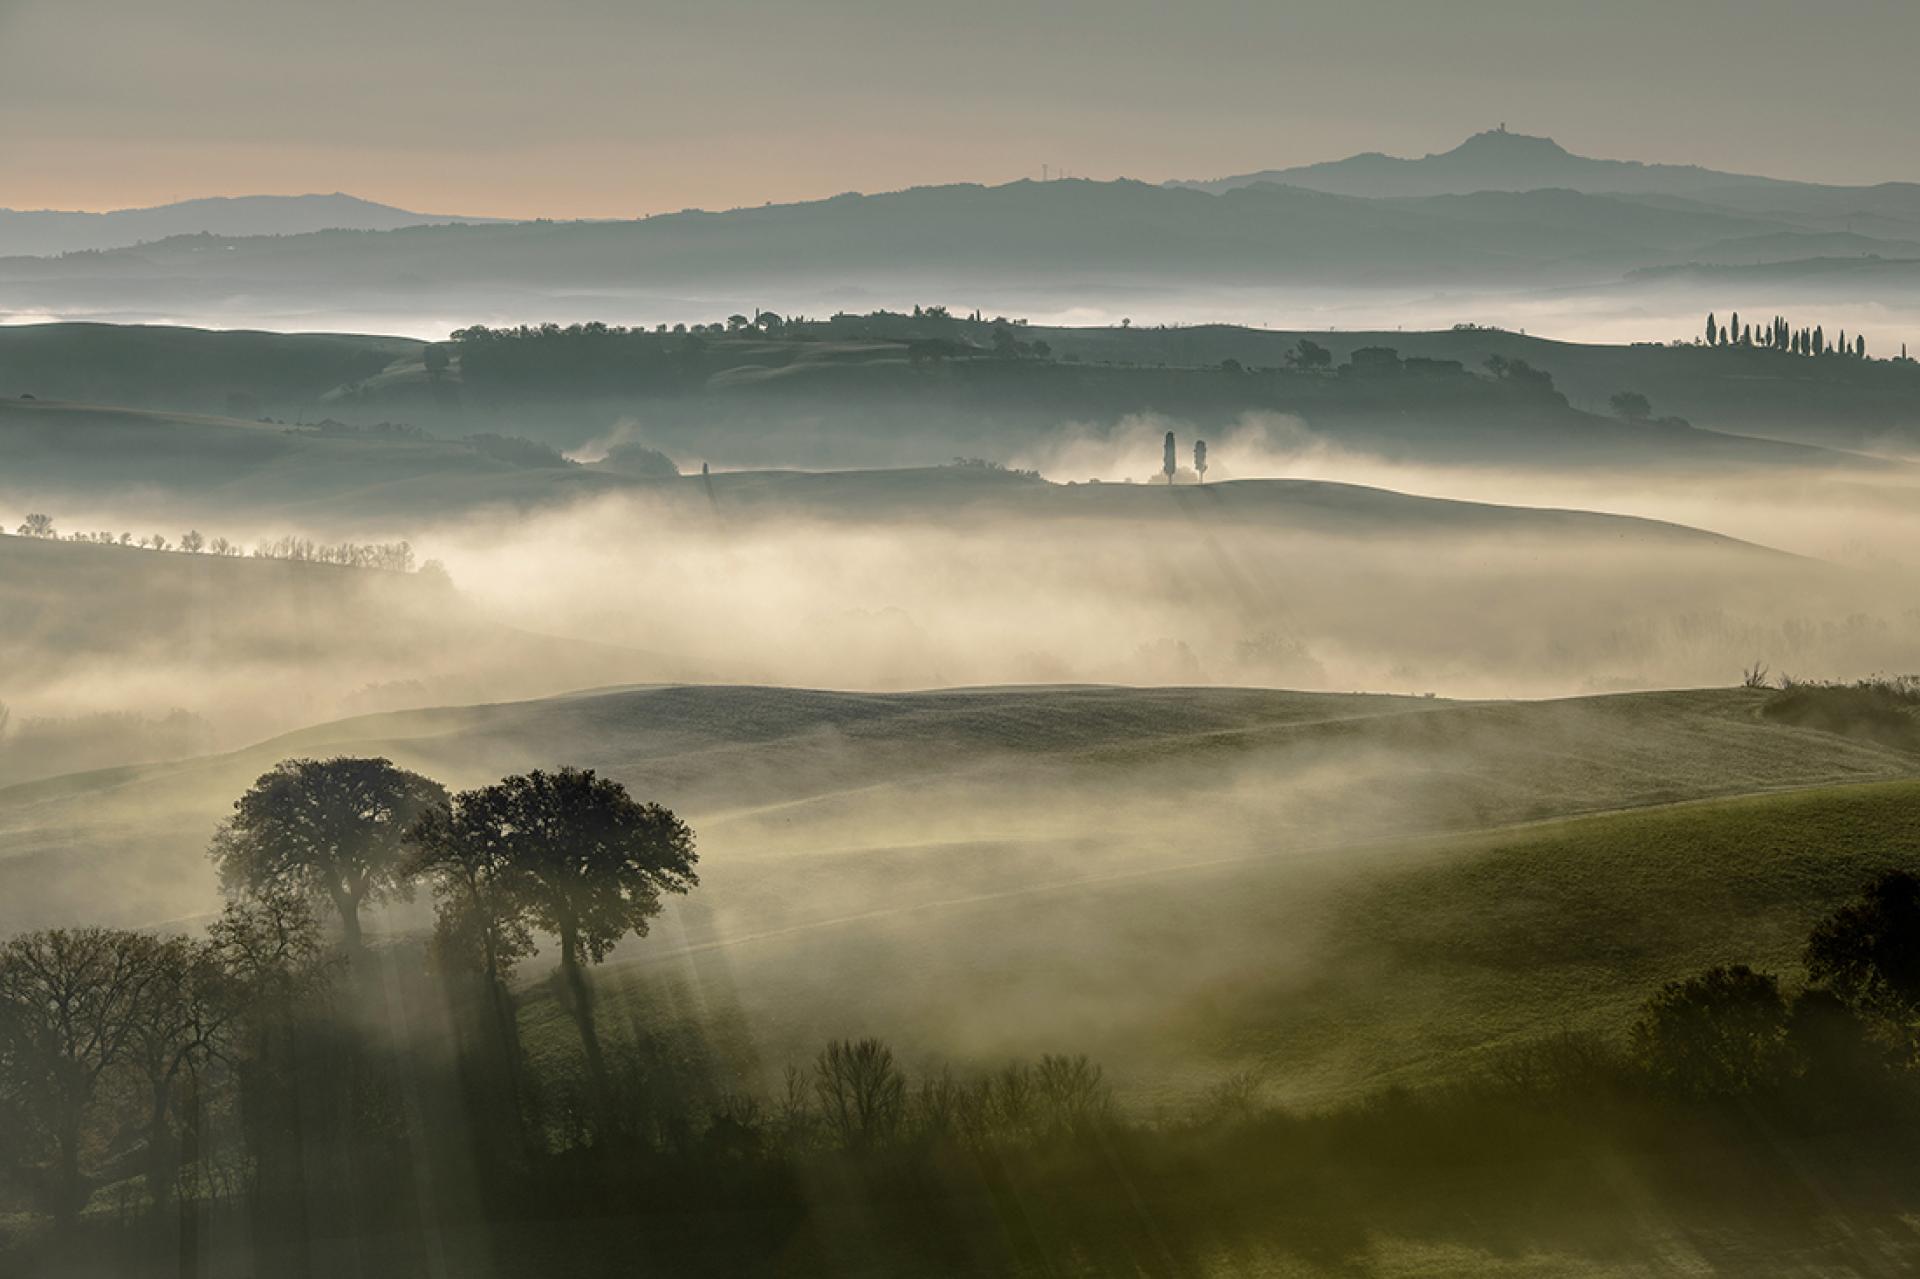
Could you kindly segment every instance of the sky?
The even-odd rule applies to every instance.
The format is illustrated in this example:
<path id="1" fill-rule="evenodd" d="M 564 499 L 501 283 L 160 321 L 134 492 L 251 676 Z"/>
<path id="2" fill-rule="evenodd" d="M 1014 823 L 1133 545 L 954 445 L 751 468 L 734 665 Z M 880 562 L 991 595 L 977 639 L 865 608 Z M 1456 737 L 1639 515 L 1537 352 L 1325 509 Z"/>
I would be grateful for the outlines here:
<path id="1" fill-rule="evenodd" d="M 1205 178 L 1376 151 L 1419 156 L 1496 125 L 1554 137 L 1574 152 L 1835 182 L 1920 179 L 1912 132 L 1920 94 L 1909 64 L 1920 41 L 1916 0 L 1611 0 L 1314 0 L 1184 0 L 788 0 L 324 0 L 0 0 L 0 207 L 112 209 L 211 195 L 341 190 L 425 212 L 518 217 L 630 216 L 689 207 L 719 208 L 951 181 L 1000 182 L 1064 170 L 1080 177 Z"/>

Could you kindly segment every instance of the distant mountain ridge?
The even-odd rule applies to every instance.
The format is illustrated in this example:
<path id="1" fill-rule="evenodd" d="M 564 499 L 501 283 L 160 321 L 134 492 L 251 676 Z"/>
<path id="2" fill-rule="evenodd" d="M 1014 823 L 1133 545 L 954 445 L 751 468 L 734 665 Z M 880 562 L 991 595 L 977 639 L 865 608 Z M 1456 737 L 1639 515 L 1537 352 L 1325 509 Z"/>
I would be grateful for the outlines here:
<path id="1" fill-rule="evenodd" d="M 1488 289 L 1636 288 L 1680 269 L 1742 270 L 1771 292 L 1844 289 L 1845 301 L 1907 302 L 1920 243 L 1920 183 L 1830 186 L 1672 165 L 1581 157 L 1548 138 L 1494 130 L 1417 161 L 1375 154 L 1200 183 L 1155 184 L 1131 179 L 958 183 L 621 220 L 499 222 L 418 214 L 345 196 L 259 197 L 93 215 L 0 213 L 0 302 L 12 315 L 201 321 L 243 325 L 266 328 L 343 327 L 331 315 L 475 314 L 511 299 L 519 317 L 575 312 L 583 295 L 624 298 L 639 315 L 665 308 L 812 310 L 846 297 L 886 300 L 943 295 L 959 284 L 999 312 L 1056 308 L 1064 297 L 1156 298 L 1174 291 L 1221 287 Z M 133 240 L 92 254 L 49 255 Z"/>
<path id="2" fill-rule="evenodd" d="M 1698 196 L 1724 192 L 1731 187 L 1758 189 L 1802 187 L 1812 185 L 1752 175 L 1721 172 L 1694 165 L 1657 164 L 1585 157 L 1570 152 L 1550 138 L 1509 132 L 1503 126 L 1471 136 L 1454 149 L 1413 160 L 1374 152 L 1292 168 L 1262 171 L 1207 181 L 1170 182 L 1166 184 L 1217 193 L 1261 183 L 1294 186 L 1333 194 L 1377 198 L 1565 188 L 1591 194 Z"/>
<path id="3" fill-rule="evenodd" d="M 251 236 L 300 234 L 326 230 L 393 230 L 422 225 L 495 222 L 499 219 L 419 213 L 337 192 L 328 194 L 270 195 L 201 198 L 158 206 L 102 212 L 0 209 L 0 256 L 48 256 L 70 252 L 121 248 L 181 235 Z"/>

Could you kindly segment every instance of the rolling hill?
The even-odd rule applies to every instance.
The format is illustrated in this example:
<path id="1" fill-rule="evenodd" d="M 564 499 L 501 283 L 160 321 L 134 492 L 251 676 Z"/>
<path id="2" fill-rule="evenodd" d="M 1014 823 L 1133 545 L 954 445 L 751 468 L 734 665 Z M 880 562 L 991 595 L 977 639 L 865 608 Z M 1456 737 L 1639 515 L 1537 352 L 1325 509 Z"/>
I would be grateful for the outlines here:
<path id="1" fill-rule="evenodd" d="M 1685 536 L 1678 529 L 1617 517 L 1443 501 L 1316 481 L 1228 480 L 1158 501 L 1142 486 L 1057 483 L 980 466 L 898 467 L 820 472 L 755 470 L 665 478 L 605 462 L 577 464 L 545 448 L 487 434 L 450 440 L 402 427 L 307 426 L 35 400 L 0 400 L 0 499 L 25 510 L 103 512 L 106 520 L 184 520 L 212 534 L 223 524 L 358 538 L 402 536 L 453 515 L 491 508 L 530 510 L 623 493 L 704 519 L 720 513 L 932 524 L 997 516 L 1042 520 L 1199 518 L 1329 533 L 1383 534 L 1417 528 L 1454 532 Z M 1334 405 L 1317 418 L 1351 447 L 1398 448 L 1424 460 L 1597 462 L 1619 466 L 1757 465 L 1866 468 L 1866 459 L 1703 431 L 1592 419 L 1593 435 L 1525 439 L 1532 415 L 1486 418 L 1424 443 L 1376 405 L 1374 417 Z M 794 450 L 781 444 L 781 421 L 806 412 L 809 393 L 796 384 L 790 393 L 715 394 L 705 414 L 662 404 L 649 434 L 672 448 L 756 459 Z M 838 379 L 816 393 L 844 408 L 837 439 L 806 442 L 798 460 L 870 455 L 897 399 L 882 381 L 866 405 Z M 961 404 L 933 389 L 924 412 L 945 411 L 910 437 L 881 444 L 892 455 L 948 456 L 962 449 L 1019 450 L 1046 439 L 1043 413 L 1024 437 L 1003 421 L 989 438 L 934 434 L 931 424 L 959 420 Z"/>
<path id="2" fill-rule="evenodd" d="M 1755 443 L 1749 436 L 1842 449 L 1920 449 L 1920 365 L 1899 361 L 1806 360 L 1757 349 L 1696 349 L 1559 342 L 1498 329 L 1310 332 L 1211 324 L 1170 328 L 1020 325 L 1022 338 L 1048 344 L 1051 360 L 992 359 L 993 323 L 875 313 L 799 326 L 791 338 L 705 337 L 697 353 L 664 334 L 518 352 L 499 370 L 457 358 L 443 375 L 426 369 L 426 344 L 403 338 L 206 331 L 171 327 L 67 324 L 0 327 L 0 410 L 7 433 L 35 432 L 34 422 L 79 421 L 96 404 L 243 420 L 248 429 L 333 419 L 364 427 L 403 422 L 454 437 L 480 433 L 534 436 L 560 449 L 576 449 L 625 420 L 645 422 L 647 438 L 672 453 L 736 467 L 922 465 L 965 453 L 1010 459 L 1072 422 L 1106 424 L 1147 412 L 1216 432 L 1246 413 L 1294 414 L 1314 431 L 1352 446 L 1426 461 L 1722 468 L 1731 465 L 1858 467 L 1859 459 Z M 1337 365 L 1365 347 L 1391 348 L 1406 358 L 1459 362 L 1452 375 L 1382 380 L 1283 375 L 1284 365 L 1302 339 L 1326 348 Z M 1496 355 L 1549 373 L 1570 404 L 1469 377 Z M 1647 394 L 1657 416 L 1676 414 L 1706 431 L 1618 421 L 1607 401 L 1621 389 Z M 918 352 L 942 341 L 956 354 L 933 361 Z M 187 437 L 210 428 L 202 421 L 179 428 Z M 395 459 L 399 476 L 420 464 Z"/>
<path id="3" fill-rule="evenodd" d="M 155 207 L 98 212 L 0 209 L 0 256 L 49 256 L 78 252 L 97 252 L 180 236 L 274 236 L 310 233 L 330 229 L 385 230 L 421 225 L 494 221 L 486 219 L 421 214 L 339 193 L 322 195 L 217 197 L 183 201 Z"/>
<path id="4" fill-rule="evenodd" d="M 1227 689 L 1038 687 L 878 695 L 763 688 L 670 686 L 596 691 L 547 700 L 377 715 L 316 727 L 230 755 L 60 778 L 0 790 L 0 929 L 62 919 L 149 924 L 208 911 L 215 897 L 202 854 L 210 828 L 250 779 L 282 757 L 380 753 L 458 786 L 560 762 L 596 767 L 688 817 L 700 834 L 702 887 L 672 906 L 651 939 L 623 947 L 603 976 L 611 1023 L 665 998 L 697 1014 L 720 1051 L 751 1076 L 810 1051 L 824 1035 L 872 1032 L 957 1059 L 1061 1048 L 1107 1056 L 1129 1087 L 1183 1089 L 1252 1063 L 1294 1100 L 1329 1100 L 1384 1081 L 1441 1078 L 1491 1045 L 1565 1024 L 1605 1028 L 1654 981 L 1707 958 L 1785 962 L 1794 929 L 1907 844 L 1920 758 L 1896 748 L 1763 718 L 1765 691 L 1698 691 L 1523 704 Z M 525 1014 L 536 1028 L 558 1013 L 536 998 Z M 418 908 L 389 917 L 388 928 L 418 924 Z"/>

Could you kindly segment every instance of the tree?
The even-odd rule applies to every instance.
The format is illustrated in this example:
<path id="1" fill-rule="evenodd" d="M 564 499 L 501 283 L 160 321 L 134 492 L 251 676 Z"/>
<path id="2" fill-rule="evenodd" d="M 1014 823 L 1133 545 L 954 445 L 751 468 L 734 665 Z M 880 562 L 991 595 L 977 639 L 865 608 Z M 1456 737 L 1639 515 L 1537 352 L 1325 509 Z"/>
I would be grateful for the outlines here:
<path id="1" fill-rule="evenodd" d="M 1652 410 L 1650 402 L 1646 396 L 1638 392 L 1622 391 L 1610 397 L 1609 404 L 1615 415 L 1629 421 L 1644 421 L 1651 417 Z"/>
<path id="2" fill-rule="evenodd" d="M 1208 462 L 1207 446 L 1205 440 L 1196 440 L 1194 447 L 1194 468 L 1201 483 L 1204 483 Z"/>
<path id="3" fill-rule="evenodd" d="M 1803 955 L 1809 978 L 1828 987 L 1860 1012 L 1893 1026 L 1911 1043 L 1920 1031 L 1920 877 L 1903 870 L 1890 870 L 1876 877 L 1857 900 L 1837 910 L 1813 928 Z"/>
<path id="4" fill-rule="evenodd" d="M 179 544 L 181 550 L 191 554 L 198 553 L 206 546 L 206 539 L 196 530 L 190 530 L 182 536 Z"/>
<path id="5" fill-rule="evenodd" d="M 13 938 L 0 949 L 0 1060 L 7 1068 L 7 1078 L 0 1082 L 45 1129 L 55 1157 L 51 1207 L 57 1224 L 72 1224 L 86 1198 L 80 1160 L 86 1120 L 106 1073 L 124 1058 L 145 986 L 153 977 L 151 937 L 121 930 L 87 929 L 42 931 Z"/>
<path id="6" fill-rule="evenodd" d="M 324 898 L 332 903 L 340 917 L 348 955 L 356 955 L 362 947 L 361 907 L 371 902 L 406 893 L 408 886 L 403 838 L 426 810 L 446 803 L 446 790 L 435 781 L 399 768 L 384 758 L 287 759 L 262 776 L 235 804 L 235 813 L 216 832 L 210 852 L 229 894 Z"/>
<path id="7" fill-rule="evenodd" d="M 1719 330 L 1716 315 L 1710 312 L 1706 321 L 1706 341 L 1708 345 L 1716 345 Z"/>
<path id="8" fill-rule="evenodd" d="M 412 870 L 430 880 L 436 901 L 436 948 L 443 958 L 480 973 L 494 1020 L 494 1031 L 510 1069 L 517 1056 L 517 1025 L 508 984 L 516 964 L 536 952 L 525 902 L 515 889 L 519 870 L 499 823 L 509 820 L 485 792 L 463 792 L 449 803 L 427 810 L 406 837 L 413 854 Z"/>
<path id="9" fill-rule="evenodd" d="M 1331 367 L 1333 359 L 1332 352 L 1309 339 L 1303 338 L 1296 343 L 1295 349 L 1286 354 L 1286 362 L 1291 366 L 1303 369 L 1323 369 Z"/>
<path id="10" fill-rule="evenodd" d="M 43 513 L 30 513 L 16 530 L 19 536 L 39 538 L 52 538 L 56 536 L 53 518 Z"/>
<path id="11" fill-rule="evenodd" d="M 439 344 L 429 344 L 423 350 L 423 362 L 430 381 L 438 382 L 450 367 L 451 358 L 447 348 Z"/>
<path id="12" fill-rule="evenodd" d="M 147 1185 L 157 1215 L 169 1204 L 180 1163 L 180 1145 L 173 1121 L 175 1095 L 183 1076 L 203 1068 L 218 1050 L 223 1031 L 241 1010 L 212 945 L 185 937 L 147 937 L 144 959 L 150 975 L 132 1011 L 126 1056 L 148 1089 L 147 1144 Z"/>
<path id="13" fill-rule="evenodd" d="M 1744 965 L 1712 968 L 1693 978 L 1668 982 L 1645 1006 L 1631 1033 L 1636 1056 L 1658 1083 L 1682 1095 L 1700 1099 L 1736 1097 L 1760 1090 L 1779 1080 L 1785 1068 L 1788 1009 L 1775 975 L 1758 973 Z"/>
<path id="14" fill-rule="evenodd" d="M 608 1098 L 608 1081 L 585 968 L 600 962 L 624 935 L 645 936 L 665 893 L 685 893 L 696 885 L 694 836 L 688 826 L 663 806 L 635 801 L 619 783 L 588 770 L 565 768 L 553 773 L 536 771 L 462 794 L 442 836 L 428 835 L 428 847 L 437 837 L 463 844 L 455 874 L 488 886 L 478 908 L 499 913 L 490 926 L 510 952 L 523 929 L 531 925 L 557 938 L 565 1003 L 579 1033 L 591 1085 L 603 1110 Z"/>
<path id="15" fill-rule="evenodd" d="M 1172 485 L 1177 469 L 1177 454 L 1175 434 L 1170 430 L 1165 433 L 1163 445 L 1163 473 L 1168 484 Z"/>
<path id="16" fill-rule="evenodd" d="M 898 1129 L 905 1112 L 906 1082 L 889 1047 L 877 1039 L 866 1038 L 856 1041 L 831 1041 L 815 1061 L 815 1089 L 826 1123 L 846 1149 L 865 1152 L 885 1143 Z"/>

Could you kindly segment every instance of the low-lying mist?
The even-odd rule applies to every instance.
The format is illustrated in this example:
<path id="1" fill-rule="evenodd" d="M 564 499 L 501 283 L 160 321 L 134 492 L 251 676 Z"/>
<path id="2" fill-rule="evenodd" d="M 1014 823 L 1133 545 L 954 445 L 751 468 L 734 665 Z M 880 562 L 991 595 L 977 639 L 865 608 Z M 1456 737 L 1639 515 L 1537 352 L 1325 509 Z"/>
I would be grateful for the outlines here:
<path id="1" fill-rule="evenodd" d="M 364 711 L 545 695 L 593 685 L 681 680 L 873 689 L 1016 683 L 1214 684 L 1489 697 L 1551 697 L 1645 688 L 1731 684 L 1754 661 L 1800 677 L 1845 678 L 1915 669 L 1920 522 L 1914 479 L 1900 466 L 1840 474 L 1773 469 L 1686 476 L 1414 466 L 1340 448 L 1290 418 L 1248 417 L 1211 441 L 1207 489 L 1195 488 L 1188 426 L 1143 415 L 1109 428 L 1069 424 L 1007 461 L 1055 483 L 978 468 L 818 477 L 730 475 L 650 482 L 579 504 L 366 528 L 366 538 L 410 537 L 420 557 L 444 561 L 453 589 L 424 576 L 109 547 L 33 544 L 88 563 L 7 568 L 9 612 L 34 621 L 11 632 L 0 696 L 20 719 L 184 712 L 203 719 L 221 747 Z M 1648 524 L 1420 501 L 1339 486 L 1356 484 L 1472 503 L 1619 512 L 1745 539 L 1767 550 Z M 198 513 L 242 543 L 288 530 L 249 514 Z M 1165 431 L 1177 433 L 1182 468 L 1175 492 L 1155 483 Z M 75 526 L 113 525 L 125 512 L 80 512 Z M 1254 487 L 1226 482 L 1259 477 L 1335 483 Z"/>

